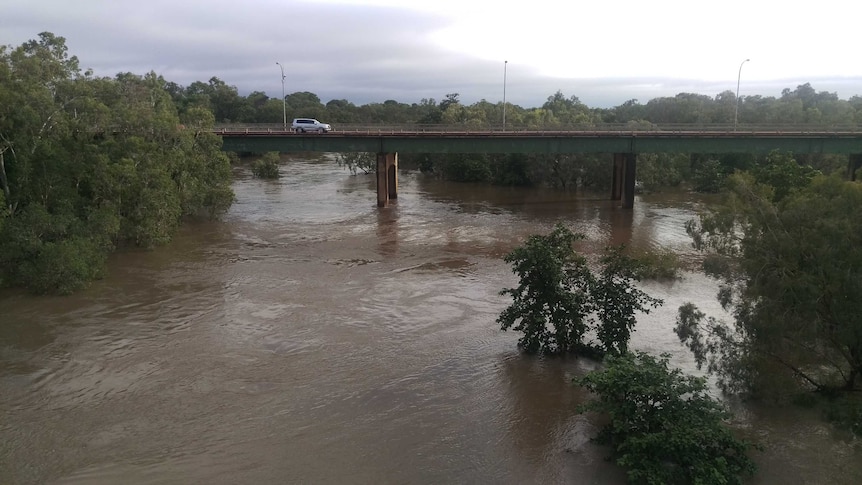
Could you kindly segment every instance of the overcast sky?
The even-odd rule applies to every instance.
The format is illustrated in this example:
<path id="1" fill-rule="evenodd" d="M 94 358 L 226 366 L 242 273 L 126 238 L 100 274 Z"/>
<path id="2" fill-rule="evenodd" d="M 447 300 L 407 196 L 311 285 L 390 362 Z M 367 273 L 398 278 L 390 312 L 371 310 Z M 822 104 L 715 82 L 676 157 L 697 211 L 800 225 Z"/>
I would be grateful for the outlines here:
<path id="1" fill-rule="evenodd" d="M 70 54 L 78 56 L 82 68 L 91 68 L 96 75 L 112 77 L 121 71 L 142 74 L 152 71 L 183 86 L 217 77 L 244 95 L 257 90 L 280 99 L 282 83 L 279 61 L 284 67 L 286 93 L 309 90 L 325 101 L 344 98 L 356 104 L 394 100 L 409 103 L 457 92 L 466 105 L 484 99 L 493 102 L 506 101 L 526 107 L 539 106 L 559 89 L 567 97 L 574 95 L 590 107 L 614 107 L 632 98 L 644 103 L 655 97 L 691 92 L 712 96 L 726 90 L 735 91 L 740 78 L 739 95 L 780 96 L 781 90 L 809 82 L 818 91 L 835 92 L 843 99 L 862 94 L 862 64 L 859 60 L 858 25 L 862 4 L 849 0 L 821 0 L 807 4 L 770 0 L 727 0 L 707 3 L 688 0 L 527 0 L 213 0 L 0 0 L 0 44 L 16 47 L 46 31 L 65 37 Z"/>

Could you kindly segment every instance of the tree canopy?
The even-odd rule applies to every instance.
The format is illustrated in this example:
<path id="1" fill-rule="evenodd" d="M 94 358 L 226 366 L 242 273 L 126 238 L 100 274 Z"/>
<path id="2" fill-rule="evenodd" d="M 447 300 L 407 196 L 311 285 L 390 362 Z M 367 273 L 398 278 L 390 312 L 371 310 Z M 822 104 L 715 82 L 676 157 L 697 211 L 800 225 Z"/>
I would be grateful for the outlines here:
<path id="1" fill-rule="evenodd" d="M 756 472 L 756 465 L 747 454 L 752 444 L 736 438 L 724 422 L 731 416 L 720 403 L 709 395 L 705 378 L 683 375 L 679 369 L 669 369 L 667 355 L 657 358 L 644 353 L 626 354 L 606 358 L 604 368 L 591 373 L 575 382 L 595 393 L 598 397 L 582 407 L 582 411 L 595 411 L 607 415 L 608 420 L 599 433 L 597 442 L 611 446 L 616 463 L 626 469 L 629 483 L 636 484 L 741 484 L 744 476 Z"/>
<path id="2" fill-rule="evenodd" d="M 862 317 L 858 297 L 862 287 L 862 184 L 819 174 L 813 169 L 799 164 L 790 155 L 772 154 L 764 164 L 730 177 L 728 197 L 724 204 L 688 225 L 696 247 L 709 253 L 704 266 L 708 273 L 719 278 L 722 284 L 718 299 L 733 317 L 732 325 L 708 317 L 691 304 L 680 307 L 676 333 L 694 352 L 699 364 L 717 373 L 724 388 L 760 392 L 767 390 L 812 389 L 821 391 L 858 389 L 862 373 Z"/>
<path id="3" fill-rule="evenodd" d="M 218 137 L 212 134 L 213 114 L 205 108 L 191 106 L 180 116 L 170 95 L 168 83 L 154 72 L 141 76 L 123 72 L 113 79 L 97 78 L 79 70 L 77 58 L 68 55 L 64 39 L 47 33 L 14 49 L 0 48 L 0 182 L 4 198 L 3 221 L 0 225 L 0 279 L 5 284 L 25 286 L 36 292 L 70 292 L 102 274 L 106 255 L 120 243 L 151 246 L 169 241 L 182 217 L 201 214 L 216 215 L 228 209 L 233 199 L 229 162 Z"/>
<path id="4" fill-rule="evenodd" d="M 514 302 L 502 312 L 497 320 L 503 330 L 512 329 L 523 332 L 518 344 L 525 352 L 568 353 L 593 355 L 626 353 L 635 322 L 635 312 L 649 312 L 649 308 L 661 305 L 661 300 L 652 298 L 634 286 L 637 275 L 638 263 L 623 254 L 622 248 L 608 248 L 600 261 L 602 268 L 597 274 L 592 271 L 585 257 L 575 252 L 572 245 L 584 236 L 572 232 L 561 224 L 557 224 L 551 234 L 530 236 L 523 246 L 517 248 L 505 257 L 505 261 L 512 264 L 514 273 L 519 276 L 519 286 L 503 289 L 500 294 L 512 296 Z"/>

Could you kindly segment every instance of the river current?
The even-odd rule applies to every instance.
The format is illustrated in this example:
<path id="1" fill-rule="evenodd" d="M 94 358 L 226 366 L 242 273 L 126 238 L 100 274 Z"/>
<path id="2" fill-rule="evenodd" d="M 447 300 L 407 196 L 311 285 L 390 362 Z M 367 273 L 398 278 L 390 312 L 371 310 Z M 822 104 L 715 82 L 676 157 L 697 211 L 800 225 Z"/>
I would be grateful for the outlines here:
<path id="1" fill-rule="evenodd" d="M 683 226 L 701 206 L 692 194 L 638 196 L 633 210 L 624 210 L 604 197 L 449 183 L 411 172 L 399 173 L 399 199 L 389 208 L 377 209 L 373 175 L 351 175 L 328 158 L 304 159 L 284 156 L 279 181 L 255 180 L 244 166 L 235 169 L 236 203 L 221 221 L 186 224 L 171 244 L 152 251 L 124 251 L 112 256 L 107 276 L 84 291 L 68 297 L 36 297 L 10 290 L 0 294 L 0 484 L 234 484 L 238 483 L 343 484 L 620 484 L 626 475 L 606 459 L 608 450 L 589 442 L 601 423 L 575 411 L 589 396 L 570 381 L 597 366 L 588 360 L 528 357 L 517 351 L 518 333 L 502 332 L 494 321 L 510 301 L 498 292 L 517 283 L 503 256 L 533 234 L 546 234 L 559 221 L 586 235 L 588 251 L 623 242 L 637 248 L 673 249 L 686 261 L 696 260 Z M 765 447 L 754 455 L 761 469 L 752 484 L 862 484 L 862 451 L 857 441 L 822 422 L 813 410 L 735 405 L 737 429 Z M 643 282 L 642 288 L 665 304 L 640 318 L 632 340 L 633 349 L 670 354 L 673 364 L 695 374 L 693 360 L 671 331 L 678 306 L 691 300 L 710 314 L 720 315 L 714 281 L 689 270 L 679 280 Z"/>

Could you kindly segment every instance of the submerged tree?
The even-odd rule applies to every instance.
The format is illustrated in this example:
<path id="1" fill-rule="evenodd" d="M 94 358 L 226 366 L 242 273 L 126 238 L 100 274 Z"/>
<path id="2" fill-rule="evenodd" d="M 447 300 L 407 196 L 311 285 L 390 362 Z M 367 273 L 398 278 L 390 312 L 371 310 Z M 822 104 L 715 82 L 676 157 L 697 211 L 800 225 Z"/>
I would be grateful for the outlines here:
<path id="1" fill-rule="evenodd" d="M 279 156 L 278 152 L 269 152 L 253 162 L 251 169 L 254 176 L 259 178 L 272 179 L 280 178 L 279 167 Z"/>
<path id="2" fill-rule="evenodd" d="M 788 155 L 772 154 L 770 164 L 730 178 L 728 203 L 712 213 L 703 215 L 687 227 L 697 248 L 711 253 L 704 268 L 722 282 L 718 298 L 725 309 L 731 312 L 734 320 L 730 324 L 708 317 L 691 304 L 680 307 L 676 332 L 694 353 L 699 365 L 705 365 L 719 376 L 719 383 L 727 390 L 763 392 L 771 390 L 800 388 L 827 391 L 858 389 L 862 373 L 862 314 L 858 301 L 862 286 L 862 184 L 819 175 L 797 164 Z"/>
<path id="3" fill-rule="evenodd" d="M 505 261 L 513 265 L 513 272 L 519 276 L 519 287 L 502 289 L 501 295 L 511 295 L 514 301 L 498 318 L 502 330 L 513 329 L 524 333 L 518 344 L 525 352 L 570 353 L 594 355 L 625 352 L 635 322 L 634 315 L 637 311 L 648 312 L 650 307 L 660 306 L 661 301 L 650 297 L 632 285 L 637 278 L 637 263 L 625 256 L 619 248 L 609 248 L 600 262 L 604 269 L 597 275 L 592 272 L 585 257 L 575 252 L 572 245 L 584 236 L 573 232 L 559 223 L 548 236 L 531 235 L 524 245 L 514 250 L 505 257 Z M 594 333 L 598 343 L 587 337 L 589 332 Z"/>
<path id="4" fill-rule="evenodd" d="M 616 463 L 626 469 L 630 484 L 741 484 L 743 475 L 752 475 L 757 468 L 747 453 L 752 444 L 736 438 L 724 423 L 730 416 L 720 403 L 710 396 L 705 378 L 684 375 L 679 369 L 669 369 L 667 355 L 659 359 L 643 353 L 626 354 L 606 358 L 606 366 L 575 381 L 598 396 L 582 408 L 582 412 L 591 411 L 601 413 L 609 418 L 597 437 L 597 442 L 611 446 Z"/>
<path id="5" fill-rule="evenodd" d="M 336 161 L 338 165 L 348 168 L 352 174 L 356 175 L 360 169 L 363 173 L 368 174 L 376 171 L 376 159 L 374 153 L 364 152 L 345 152 L 336 155 Z"/>
<path id="6" fill-rule="evenodd" d="M 0 228 L 0 278 L 6 284 L 27 287 L 36 292 L 71 292 L 102 273 L 107 255 L 118 243 L 150 246 L 168 241 L 183 217 L 205 213 L 216 215 L 226 210 L 233 201 L 230 166 L 218 137 L 211 133 L 213 115 L 205 109 L 189 109 L 181 121 L 164 80 L 152 73 L 142 77 L 124 72 L 114 79 L 94 78 L 89 72 L 80 73 L 77 58 L 68 56 L 64 38 L 43 32 L 38 38 L 10 51 L 0 47 L 0 180 L 5 201 Z"/>

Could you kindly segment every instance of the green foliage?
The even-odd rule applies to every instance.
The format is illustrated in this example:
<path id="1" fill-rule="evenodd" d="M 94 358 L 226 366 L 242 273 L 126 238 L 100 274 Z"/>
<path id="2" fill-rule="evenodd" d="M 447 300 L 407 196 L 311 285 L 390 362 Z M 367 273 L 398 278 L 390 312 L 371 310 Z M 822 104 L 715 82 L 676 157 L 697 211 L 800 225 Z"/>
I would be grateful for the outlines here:
<path id="1" fill-rule="evenodd" d="M 530 156 L 529 160 L 530 176 L 531 183 L 535 185 L 543 185 L 564 190 L 577 188 L 583 171 L 577 156 L 557 154 L 551 155 L 535 154 Z"/>
<path id="2" fill-rule="evenodd" d="M 773 202 L 779 202 L 791 193 L 807 186 L 819 172 L 809 166 L 799 164 L 790 154 L 774 151 L 766 159 L 755 165 L 751 171 L 756 183 L 773 187 Z"/>
<path id="3" fill-rule="evenodd" d="M 662 303 L 635 288 L 633 283 L 637 278 L 637 264 L 623 254 L 622 248 L 609 248 L 601 259 L 602 271 L 597 275 L 591 271 L 585 258 L 574 251 L 572 245 L 584 236 L 573 232 L 559 223 L 548 236 L 531 235 L 524 245 L 514 250 L 505 257 L 505 261 L 513 265 L 513 272 L 519 276 L 519 287 L 502 289 L 501 295 L 512 295 L 513 303 L 501 313 L 497 320 L 503 330 L 513 329 L 524 333 L 518 344 L 525 352 L 572 353 L 591 355 L 625 352 L 635 322 L 634 313 L 638 311 L 644 312 Z M 586 339 L 588 330 L 596 335 L 598 343 Z"/>
<path id="4" fill-rule="evenodd" d="M 454 154 L 447 155 L 442 163 L 435 164 L 435 171 L 439 171 L 445 179 L 460 182 L 487 182 L 491 180 L 492 173 L 490 161 L 488 155 L 478 154 Z"/>
<path id="5" fill-rule="evenodd" d="M 590 189 L 605 190 L 612 185 L 613 172 L 610 168 L 609 157 L 595 154 L 584 154 L 577 157 L 576 162 L 580 170 L 579 177 L 579 186 Z"/>
<path id="6" fill-rule="evenodd" d="M 674 187 L 678 186 L 685 180 L 689 178 L 690 166 L 690 161 L 688 156 L 684 154 L 638 154 L 637 176 L 637 180 L 645 191 L 655 191 L 665 187 Z"/>
<path id="7" fill-rule="evenodd" d="M 693 189 L 698 192 L 709 193 L 716 193 L 720 191 L 724 185 L 725 180 L 727 176 L 727 172 L 721 164 L 719 160 L 713 159 L 708 159 L 698 162 L 693 170 L 692 177 Z"/>
<path id="8" fill-rule="evenodd" d="M 101 276 L 110 244 L 101 231 L 90 231 L 100 225 L 83 223 L 70 214 L 50 214 L 42 206 L 32 205 L 24 207 L 17 216 L 8 220 L 8 226 L 2 234 L 6 236 L 2 242 L 0 257 L 0 264 L 4 278 L 28 288 L 36 293 L 54 293 L 67 294 L 84 287 L 91 280 Z"/>
<path id="9" fill-rule="evenodd" d="M 546 102 L 542 107 L 542 109 L 552 113 L 552 119 L 558 127 L 568 127 L 589 125 L 591 121 L 591 115 L 589 110 L 576 96 L 572 96 L 567 99 L 559 89 L 554 95 L 548 97 Z"/>
<path id="10" fill-rule="evenodd" d="M 522 154 L 511 154 L 498 157 L 491 165 L 493 173 L 492 178 L 492 183 L 496 185 L 509 186 L 528 186 L 532 185 L 530 174 L 530 162 L 526 155 Z"/>
<path id="11" fill-rule="evenodd" d="M 638 267 L 637 275 L 641 279 L 650 279 L 654 280 L 669 279 L 674 279 L 678 277 L 682 264 L 677 253 L 670 250 L 650 251 L 644 251 L 629 253 L 632 260 L 637 263 Z"/>
<path id="12" fill-rule="evenodd" d="M 694 352 L 698 362 L 718 374 L 720 383 L 728 389 L 774 393 L 776 385 L 784 392 L 807 388 L 826 392 L 858 389 L 862 367 L 862 318 L 857 299 L 862 287 L 862 185 L 832 177 L 816 176 L 815 172 L 791 163 L 785 156 L 776 156 L 772 167 L 758 167 L 754 174 L 738 174 L 729 178 L 730 193 L 724 205 L 687 226 L 697 248 L 712 253 L 706 270 L 722 281 L 718 299 L 733 316 L 732 325 L 708 318 L 691 305 L 681 308 L 677 323 L 677 334 Z"/>
<path id="13" fill-rule="evenodd" d="M 339 166 L 344 166 L 348 168 L 353 175 L 357 174 L 358 170 L 362 170 L 365 174 L 376 172 L 376 158 L 373 153 L 363 152 L 349 152 L 345 153 L 340 153 L 336 155 L 336 160 Z"/>
<path id="14" fill-rule="evenodd" d="M 589 287 L 590 297 L 594 303 L 599 323 L 594 326 L 599 341 L 604 351 L 613 354 L 627 353 L 630 336 L 636 322 L 635 312 L 649 313 L 650 307 L 654 308 L 661 305 L 663 301 L 651 297 L 635 287 L 634 282 L 640 279 L 642 268 L 638 262 L 624 254 L 624 246 L 608 247 L 600 260 L 602 268 L 597 278 L 593 278 Z"/>
<path id="15" fill-rule="evenodd" d="M 605 361 L 605 368 L 576 379 L 576 383 L 587 388 L 599 397 L 582 407 L 582 412 L 593 411 L 607 415 L 609 420 L 599 433 L 597 441 L 612 447 L 616 463 L 626 469 L 629 482 L 635 484 L 741 484 L 743 476 L 753 474 L 757 468 L 747 454 L 752 445 L 745 441 L 737 439 L 723 423 L 730 415 L 718 402 L 709 396 L 705 379 L 683 375 L 679 369 L 669 369 L 667 354 L 658 359 L 643 353 L 633 354 L 627 353 L 619 356 L 609 356 Z"/>
<path id="16" fill-rule="evenodd" d="M 251 169 L 254 176 L 259 178 L 272 179 L 276 179 L 280 177 L 279 168 L 279 154 L 276 152 L 269 152 L 253 162 Z"/>
<path id="17" fill-rule="evenodd" d="M 519 341 L 519 346 L 528 353 L 543 351 L 554 353 L 579 350 L 587 327 L 586 319 L 592 309 L 588 301 L 587 287 L 592 277 L 584 257 L 577 254 L 572 250 L 572 243 L 584 236 L 574 234 L 559 223 L 548 236 L 532 235 L 523 246 L 517 248 L 505 257 L 505 261 L 513 265 L 513 272 L 519 276 L 521 282 L 517 288 L 508 288 L 501 291 L 501 295 L 511 295 L 515 302 L 504 310 L 497 320 L 503 330 L 513 329 L 525 333 Z"/>
<path id="18" fill-rule="evenodd" d="M 221 139 L 211 133 L 213 114 L 191 103 L 184 108 L 182 123 L 172 95 L 175 89 L 154 73 L 141 76 L 121 72 L 115 79 L 95 78 L 78 70 L 76 58 L 68 56 L 64 39 L 44 32 L 38 41 L 30 41 L 13 50 L 0 49 L 0 184 L 5 201 L 0 226 L 0 278 L 5 284 L 23 286 L 37 292 L 70 292 L 102 274 L 107 254 L 121 243 L 151 246 L 169 241 L 183 217 L 207 213 L 212 217 L 226 211 L 233 201 L 230 166 L 226 154 L 221 151 Z"/>

